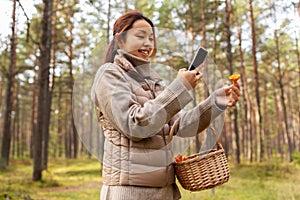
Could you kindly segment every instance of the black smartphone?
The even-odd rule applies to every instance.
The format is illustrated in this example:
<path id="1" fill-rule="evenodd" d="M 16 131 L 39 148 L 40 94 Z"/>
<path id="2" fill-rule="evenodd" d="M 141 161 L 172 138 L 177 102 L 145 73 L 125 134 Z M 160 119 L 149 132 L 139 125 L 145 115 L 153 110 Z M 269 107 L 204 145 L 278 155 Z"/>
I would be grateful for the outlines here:
<path id="1" fill-rule="evenodd" d="M 197 51 L 188 69 L 189 70 L 193 70 L 199 66 L 203 63 L 208 53 L 208 51 L 201 47 L 197 49 Z"/>

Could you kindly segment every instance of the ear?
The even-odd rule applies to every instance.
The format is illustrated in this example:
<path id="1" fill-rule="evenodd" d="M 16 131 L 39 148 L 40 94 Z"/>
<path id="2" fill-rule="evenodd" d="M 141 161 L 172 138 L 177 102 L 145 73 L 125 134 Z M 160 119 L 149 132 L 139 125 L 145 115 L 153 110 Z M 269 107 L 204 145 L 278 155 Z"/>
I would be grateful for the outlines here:
<path id="1" fill-rule="evenodd" d="M 123 48 L 124 44 L 124 42 L 121 37 L 121 34 L 120 33 L 116 33 L 115 37 L 115 41 L 117 45 L 119 48 Z"/>

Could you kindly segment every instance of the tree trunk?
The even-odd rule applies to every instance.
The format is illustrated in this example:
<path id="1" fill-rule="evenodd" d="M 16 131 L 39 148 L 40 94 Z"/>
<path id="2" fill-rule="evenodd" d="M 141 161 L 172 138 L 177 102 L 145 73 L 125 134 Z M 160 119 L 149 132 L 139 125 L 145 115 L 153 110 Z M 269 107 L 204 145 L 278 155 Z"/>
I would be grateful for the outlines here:
<path id="1" fill-rule="evenodd" d="M 6 64 L 1 61 L 0 72 L 1 72 L 0 77 L 1 75 L 0 84 L 0 92 L 1 98 L 4 96 L 5 96 L 4 91 L 4 85 L 6 85 L 6 83 L 4 79 L 6 76 L 6 69 L 5 71 L 4 67 Z M 7 57 L 6 55 L 8 54 L 8 48 L 5 48 L 2 53 L 4 56 L 5 54 L 5 57 Z M 3 110 L 3 106 L 2 102 L 3 103 L 1 99 L 0 103 L 0 110 L 1 108 L 0 112 L 4 113 Z"/>
<path id="2" fill-rule="evenodd" d="M 298 76 L 299 82 L 300 84 L 300 57 L 298 41 L 299 41 L 297 36 L 295 38 L 296 51 L 295 51 L 297 58 L 298 72 Z M 299 126 L 300 128 L 300 104 L 298 104 L 300 103 L 296 104 L 298 115 L 298 121 L 297 119 L 296 124 L 298 124 L 298 130 L 300 129 Z M 299 101 L 300 98 L 300 87 L 299 85 L 296 89 L 296 96 Z M 298 6 L 299 16 L 300 14 L 300 2 L 299 0 Z M 300 135 L 299 131 L 296 132 L 298 138 L 300 139 Z M 298 151 L 300 151 L 300 145 L 298 147 Z M 299 144 L 300 144 L 299 139 L 298 141 L 297 139 L 298 143 Z M 296 35 L 298 34 L 294 34 Z"/>
<path id="3" fill-rule="evenodd" d="M 257 64 L 256 51 L 256 43 L 255 24 L 254 17 L 253 15 L 252 0 L 249 0 L 249 7 L 251 24 L 251 28 L 252 44 L 252 56 L 254 71 L 254 77 L 255 93 L 257 106 L 258 118 L 258 122 L 259 144 L 259 161 L 262 162 L 264 158 L 264 145 L 262 129 L 262 118 L 260 101 L 259 82 L 258 63 Z"/>
<path id="4" fill-rule="evenodd" d="M 111 0 L 108 0 L 108 6 L 107 21 L 107 30 L 106 32 L 107 36 L 106 34 L 107 40 L 108 41 L 106 41 L 108 45 L 110 42 L 110 37 L 109 39 L 110 33 L 110 26 L 111 12 Z"/>
<path id="5" fill-rule="evenodd" d="M 10 61 L 9 68 L 7 74 L 7 84 L 6 88 L 5 105 L 6 109 L 4 113 L 3 130 L 2 146 L 1 151 L 0 167 L 6 168 L 8 166 L 9 162 L 10 147 L 12 130 L 11 129 L 12 116 L 13 107 L 14 85 L 14 81 L 16 62 L 16 45 L 17 47 L 16 36 L 15 28 L 16 24 L 16 18 L 15 14 L 16 10 L 16 0 L 13 1 L 12 22 L 12 27 L 11 25 L 12 33 L 10 43 L 11 48 L 10 51 Z"/>
<path id="6" fill-rule="evenodd" d="M 21 157 L 24 158 L 26 150 L 30 150 L 30 145 L 27 145 L 27 136 L 29 135 L 30 131 L 30 125 L 28 125 L 28 111 L 24 109 L 22 109 L 21 112 L 21 124 L 20 128 L 21 136 L 21 148 L 20 146 Z M 32 122 L 30 121 L 29 121 L 30 123 Z M 24 128 L 25 127 L 27 128 Z"/>
<path id="7" fill-rule="evenodd" d="M 216 8 L 218 8 L 217 4 L 218 6 L 217 0 L 214 0 L 214 27 L 213 25 L 214 29 L 213 45 L 213 60 L 216 65 L 218 63 L 216 63 L 217 47 L 217 23 L 218 9 Z"/>
<path id="8" fill-rule="evenodd" d="M 245 67 L 244 54 L 242 48 L 242 31 L 241 27 L 238 28 L 239 52 L 241 67 L 241 80 L 242 94 L 243 102 L 244 114 L 242 120 L 242 128 L 243 134 L 242 147 L 249 147 L 243 151 L 248 153 L 248 158 L 249 162 L 252 162 L 252 158 L 253 148 L 250 142 L 249 143 L 252 134 L 251 129 L 251 121 L 249 109 L 251 106 L 250 100 L 248 92 L 248 86 L 246 78 L 246 72 Z"/>
<path id="9" fill-rule="evenodd" d="M 15 89 L 14 95 L 13 100 L 14 98 L 13 105 L 14 115 L 13 119 L 12 130 L 13 136 L 14 134 L 13 141 L 13 147 L 12 151 L 13 151 L 11 155 L 14 157 L 12 158 L 20 158 L 20 124 L 20 115 L 19 100 L 20 100 L 18 96 L 19 92 L 19 84 L 16 84 Z"/>
<path id="10" fill-rule="evenodd" d="M 69 61 L 68 63 L 69 67 L 70 85 L 70 105 L 72 105 L 73 98 L 73 86 L 74 82 L 73 71 L 73 46 L 72 48 L 73 40 L 73 25 L 71 19 L 72 18 L 74 14 L 72 8 L 74 7 L 70 6 L 68 8 L 68 18 L 69 16 L 68 25 L 68 30 L 69 34 L 68 43 L 68 57 Z M 72 138 L 72 147 L 73 145 L 72 151 L 73 149 L 72 156 L 73 158 L 77 158 L 78 150 L 78 143 L 77 134 L 72 111 L 72 106 L 70 108 L 70 118 L 71 120 L 70 135 Z"/>
<path id="11" fill-rule="evenodd" d="M 263 98 L 263 106 L 262 104 L 263 109 L 265 124 L 264 128 L 263 130 L 265 134 L 266 150 L 266 155 L 268 160 L 270 159 L 271 155 L 271 147 L 272 149 L 270 142 L 270 135 L 269 124 L 270 126 L 269 120 L 267 99 L 268 91 L 267 82 L 264 83 Z"/>
<path id="12" fill-rule="evenodd" d="M 43 13 L 41 31 L 42 31 L 40 43 L 40 49 L 41 53 L 39 59 L 39 65 L 38 90 L 38 102 L 37 119 L 37 123 L 36 132 L 34 132 L 33 141 L 34 139 L 33 148 L 33 157 L 34 161 L 33 178 L 34 182 L 42 179 L 43 163 L 43 150 L 47 153 L 47 149 L 44 150 L 42 149 L 48 146 L 46 145 L 49 132 L 49 124 L 48 117 L 50 109 L 49 106 L 49 67 L 50 63 L 51 41 L 51 34 L 52 12 L 52 0 L 43 0 Z"/>
<path id="13" fill-rule="evenodd" d="M 72 145 L 71 140 L 72 140 L 70 131 L 71 127 L 69 121 L 70 123 L 70 114 L 67 113 L 64 117 L 65 130 L 66 132 L 65 131 L 65 136 L 64 141 L 65 139 L 65 154 L 66 158 L 71 158 L 72 156 L 71 143 Z M 70 102 L 64 102 L 66 110 L 70 110 L 69 103 Z"/>
<path id="14" fill-rule="evenodd" d="M 48 167 L 48 154 L 49 134 L 50 136 L 49 130 L 51 114 L 52 101 L 53 91 L 55 83 L 55 65 L 56 60 L 55 56 L 56 48 L 56 21 L 57 0 L 52 0 L 52 6 L 51 10 L 55 11 L 53 15 L 49 16 L 50 18 L 51 16 L 51 28 L 47 31 L 51 32 L 51 38 L 49 39 L 51 46 L 50 45 L 50 50 L 49 57 L 50 55 L 49 65 L 49 69 L 52 68 L 51 72 L 51 75 L 49 71 L 48 80 L 49 78 L 48 91 L 48 97 L 47 99 L 45 109 L 46 107 L 45 122 L 45 131 L 43 141 L 44 139 L 43 157 L 42 155 L 43 161 L 42 160 L 43 169 L 47 169 Z"/>
<path id="15" fill-rule="evenodd" d="M 33 157 L 33 136 L 36 131 L 37 121 L 37 92 L 38 88 L 37 79 L 37 72 L 38 71 L 34 70 L 34 82 L 33 89 L 32 93 L 33 93 L 32 99 L 32 103 L 31 110 L 32 108 L 31 117 L 31 131 L 32 133 L 30 141 L 30 157 Z"/>
<path id="16" fill-rule="evenodd" d="M 202 9 L 201 16 L 201 27 L 202 25 L 201 34 L 202 38 L 201 42 L 201 46 L 204 48 L 207 48 L 206 30 L 206 12 L 205 14 L 206 10 L 204 9 Z M 207 7 L 205 5 L 205 1 L 201 1 L 202 3 L 202 8 L 203 8 Z"/>
<path id="17" fill-rule="evenodd" d="M 284 87 L 283 80 L 283 73 L 281 72 L 280 53 L 279 44 L 279 40 L 277 32 L 277 30 L 275 30 L 274 37 L 275 37 L 276 51 L 276 60 L 278 64 L 277 66 L 278 78 L 278 82 L 280 93 L 280 101 L 283 111 L 283 124 L 284 130 L 287 140 L 288 146 L 287 159 L 290 163 L 292 160 L 292 156 L 291 156 L 293 151 L 292 140 L 289 132 L 289 128 L 287 112 L 287 107 L 285 101 Z"/>
<path id="18" fill-rule="evenodd" d="M 295 108 L 292 100 L 291 93 L 292 87 L 285 87 L 285 91 L 287 102 L 286 100 L 287 110 L 287 120 L 289 133 L 291 140 L 292 152 L 295 151 L 296 145 L 296 129 L 295 131 L 294 126 L 293 122 L 296 121 L 293 114 L 293 110 L 297 107 L 295 105 Z M 290 74 L 292 73 L 288 72 L 283 74 L 285 74 L 284 78 L 285 83 L 288 83 L 291 79 Z M 288 66 L 288 63 L 284 63 L 287 64 Z"/>
<path id="19" fill-rule="evenodd" d="M 232 13 L 231 5 L 231 1 L 230 0 L 226 0 L 225 3 L 225 10 L 226 16 L 225 21 L 227 44 L 227 55 L 228 67 L 230 74 L 233 74 L 234 72 L 233 67 L 232 50 L 231 37 L 232 33 L 231 32 L 231 26 L 230 17 Z M 236 146 L 235 153 L 235 163 L 238 164 L 240 163 L 240 151 L 239 138 L 238 121 L 238 114 L 237 107 L 234 107 L 233 112 L 233 117 L 234 123 L 233 121 L 234 128 L 235 148 Z M 232 114 L 230 111 L 230 115 Z"/>
<path id="20" fill-rule="evenodd" d="M 299 82 L 300 84 L 300 56 L 298 42 L 298 37 L 296 36 L 295 39 L 296 51 L 295 51 L 297 58 L 298 72 L 298 76 Z M 298 127 L 298 130 L 300 129 L 299 126 L 300 128 L 300 104 L 298 104 L 300 103 L 296 104 L 298 115 L 298 121 L 297 119 L 296 123 Z M 296 132 L 298 140 L 296 140 L 298 145 L 298 151 L 300 151 L 300 145 L 299 138 L 300 140 L 300 135 L 299 131 L 297 131 Z M 299 101 L 300 98 L 300 89 L 299 85 L 296 89 L 296 96 Z M 299 16 L 300 14 L 300 0 L 298 4 Z M 298 34 L 294 34 L 296 35 Z"/>
<path id="21" fill-rule="evenodd" d="M 62 97 L 62 86 L 60 83 L 59 87 L 58 96 L 57 104 L 58 104 L 57 110 L 58 109 L 57 126 L 57 138 L 58 144 L 57 142 L 58 157 L 62 157 L 63 153 L 63 120 L 63 109 L 64 111 L 62 104 L 63 106 Z"/>
<path id="22" fill-rule="evenodd" d="M 283 161 L 283 157 L 284 157 L 282 144 L 284 143 L 284 139 L 283 134 L 284 131 L 282 126 L 281 126 L 280 123 L 276 124 L 278 126 L 277 137 L 277 151 L 278 151 L 280 155 L 281 161 Z M 277 94 L 278 96 L 277 90 L 274 90 L 274 94 L 273 92 L 274 98 L 274 102 L 276 110 L 276 117 L 277 115 L 276 121 L 279 122 L 283 121 L 282 116 L 282 111 L 279 105 L 278 98 Z"/>

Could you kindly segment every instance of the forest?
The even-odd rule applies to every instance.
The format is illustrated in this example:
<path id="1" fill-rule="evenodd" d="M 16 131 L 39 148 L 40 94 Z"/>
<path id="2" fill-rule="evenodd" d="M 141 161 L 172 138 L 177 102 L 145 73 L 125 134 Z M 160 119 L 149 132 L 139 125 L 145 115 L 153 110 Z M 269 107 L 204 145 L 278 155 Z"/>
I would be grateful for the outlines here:
<path id="1" fill-rule="evenodd" d="M 123 13 L 130 10 L 140 10 L 153 21 L 156 27 L 158 44 L 157 55 L 153 60 L 153 66 L 167 83 L 175 78 L 179 68 L 187 67 L 197 48 L 201 46 L 209 51 L 209 60 L 204 78 L 205 83 L 195 89 L 195 103 L 199 103 L 216 87 L 218 81 L 229 85 L 228 77 L 232 74 L 240 74 L 241 96 L 239 103 L 233 108 L 227 110 L 219 132 L 222 144 L 230 161 L 236 165 L 248 163 L 264 163 L 275 160 L 281 163 L 300 162 L 300 50 L 299 46 L 300 26 L 300 1 L 296 0 L 197 0 L 110 0 L 106 1 L 96 0 L 38 0 L 34 1 L 18 0 L 8 0 L 9 22 L 8 33 L 0 32 L 0 166 L 2 171 L 11 165 L 15 165 L 15 160 L 27 159 L 32 161 L 32 181 L 42 180 L 42 171 L 47 170 L 49 160 L 58 158 L 67 159 L 78 159 L 86 157 L 95 157 L 101 161 L 101 146 L 103 139 L 99 131 L 95 109 L 90 96 L 91 85 L 96 71 L 103 62 L 106 48 L 112 37 L 113 22 Z M 191 144 L 188 150 L 191 153 L 198 151 L 197 144 L 201 138 L 195 137 L 196 145 Z M 31 3 L 36 12 L 30 14 L 24 5 Z"/>

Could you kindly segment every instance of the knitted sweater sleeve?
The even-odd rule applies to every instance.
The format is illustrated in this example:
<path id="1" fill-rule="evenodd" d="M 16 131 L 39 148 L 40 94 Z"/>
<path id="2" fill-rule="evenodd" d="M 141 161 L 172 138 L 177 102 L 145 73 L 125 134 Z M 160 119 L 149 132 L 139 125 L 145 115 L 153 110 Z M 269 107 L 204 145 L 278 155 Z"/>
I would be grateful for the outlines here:
<path id="1" fill-rule="evenodd" d="M 154 135 L 159 132 L 164 125 L 166 123 L 187 104 L 192 100 L 192 98 L 186 87 L 182 84 L 180 80 L 176 79 L 167 87 L 154 99 L 149 99 L 142 105 L 140 104 L 133 91 L 134 90 L 124 75 L 120 71 L 108 64 L 107 66 L 102 66 L 96 75 L 92 89 L 92 98 L 96 98 L 99 103 L 98 106 L 103 114 L 111 123 L 116 129 L 130 138 L 137 141 Z"/>

